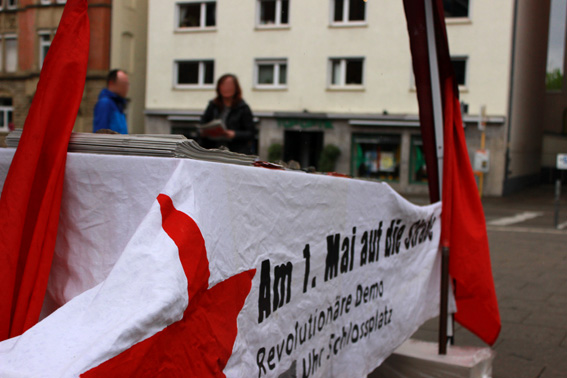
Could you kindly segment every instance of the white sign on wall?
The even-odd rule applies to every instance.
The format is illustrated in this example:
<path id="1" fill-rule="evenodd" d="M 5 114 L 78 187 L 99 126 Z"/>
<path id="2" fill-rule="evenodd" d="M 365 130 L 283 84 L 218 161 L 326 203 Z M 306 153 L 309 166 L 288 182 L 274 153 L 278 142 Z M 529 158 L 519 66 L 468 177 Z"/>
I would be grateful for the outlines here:
<path id="1" fill-rule="evenodd" d="M 475 153 L 473 165 L 475 173 L 476 172 L 488 173 L 489 171 L 489 166 L 490 154 L 488 150 L 477 150 Z"/>
<path id="2" fill-rule="evenodd" d="M 567 170 L 567 154 L 558 154 L 557 157 L 556 168 L 560 170 Z"/>

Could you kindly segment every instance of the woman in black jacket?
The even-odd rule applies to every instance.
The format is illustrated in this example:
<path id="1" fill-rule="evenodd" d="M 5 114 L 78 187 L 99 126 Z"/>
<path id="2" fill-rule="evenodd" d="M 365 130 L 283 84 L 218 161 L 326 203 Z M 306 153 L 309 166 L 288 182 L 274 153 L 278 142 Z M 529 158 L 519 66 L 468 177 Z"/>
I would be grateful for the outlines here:
<path id="1" fill-rule="evenodd" d="M 242 92 L 237 77 L 232 74 L 225 74 L 218 79 L 216 89 L 217 96 L 209 102 L 208 106 L 201 118 L 201 123 L 204 124 L 214 120 L 221 120 L 227 129 L 224 137 L 220 140 L 214 140 L 203 138 L 202 145 L 207 148 L 216 148 L 224 144 L 232 151 L 242 153 L 251 154 L 255 153 L 255 128 L 252 113 L 250 108 L 242 98 Z"/>

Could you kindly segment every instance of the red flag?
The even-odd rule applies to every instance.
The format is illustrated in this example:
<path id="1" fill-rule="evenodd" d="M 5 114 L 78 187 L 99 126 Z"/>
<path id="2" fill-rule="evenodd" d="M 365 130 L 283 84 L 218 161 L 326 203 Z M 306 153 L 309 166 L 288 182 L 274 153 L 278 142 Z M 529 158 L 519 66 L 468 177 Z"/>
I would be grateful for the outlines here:
<path id="1" fill-rule="evenodd" d="M 161 208 L 163 229 L 173 239 L 179 250 L 179 256 L 188 281 L 189 303 L 181 320 L 96 367 L 81 375 L 81 377 L 158 377 L 225 377 L 223 370 L 232 354 L 233 345 L 238 332 L 236 319 L 250 291 L 255 270 L 246 271 L 230 278 L 208 289 L 208 279 L 210 274 L 205 242 L 197 225 L 189 216 L 175 208 L 170 197 L 160 194 L 158 200 Z"/>
<path id="2" fill-rule="evenodd" d="M 45 59 L 36 92 L 25 123 L 23 133 L 5 182 L 0 200 L 0 305 L 0 341 L 21 334 L 38 321 L 47 285 L 56 239 L 68 143 L 83 94 L 86 76 L 89 48 L 89 22 L 87 14 L 87 0 L 68 0 L 54 40 Z"/>
<path id="3" fill-rule="evenodd" d="M 450 274 L 454 281 L 457 306 L 456 320 L 490 345 L 494 344 L 500 331 L 501 325 L 491 266 L 484 214 L 478 193 L 466 145 L 458 97 L 458 90 L 449 54 L 442 0 L 425 0 L 432 2 L 440 81 L 443 101 L 444 137 L 444 155 L 442 205 L 442 245 L 450 247 Z M 437 161 L 432 110 L 432 101 L 424 2 L 421 1 L 404 0 L 404 4 L 408 26 L 420 112 L 420 120 L 424 142 L 431 191 L 436 185 L 430 181 L 437 181 Z M 433 201 L 439 194 L 429 192 Z"/>
<path id="4" fill-rule="evenodd" d="M 445 154 L 444 158 L 442 218 L 442 227 L 441 244 L 450 247 L 450 256 L 449 271 L 455 283 L 455 298 L 457 302 L 457 311 L 454 317 L 459 323 L 477 335 L 488 344 L 493 345 L 499 335 L 501 324 L 492 273 L 486 227 L 483 210 L 469 158 L 463 129 L 459 102 L 453 92 L 454 82 L 448 79 L 445 84 L 444 133 Z"/>

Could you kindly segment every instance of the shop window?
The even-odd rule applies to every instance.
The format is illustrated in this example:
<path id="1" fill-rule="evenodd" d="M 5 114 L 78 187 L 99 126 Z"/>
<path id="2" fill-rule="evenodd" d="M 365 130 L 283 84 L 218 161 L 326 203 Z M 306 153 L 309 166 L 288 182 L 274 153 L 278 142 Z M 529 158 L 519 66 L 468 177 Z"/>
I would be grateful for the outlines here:
<path id="1" fill-rule="evenodd" d="M 285 88 L 287 83 L 287 60 L 283 59 L 273 60 L 259 59 L 255 61 L 256 75 L 256 79 L 255 86 L 261 88 Z"/>
<path id="2" fill-rule="evenodd" d="M 415 135 L 411 137 L 410 165 L 410 173 L 409 182 L 413 184 L 416 183 L 427 183 L 427 173 L 424 150 L 423 149 L 423 144 L 421 136 Z"/>
<path id="3" fill-rule="evenodd" d="M 175 87 L 212 87 L 214 80 L 214 63 L 211 59 L 210 61 L 179 61 L 175 62 Z"/>
<path id="4" fill-rule="evenodd" d="M 400 135 L 368 134 L 354 134 L 352 141 L 352 156 L 351 160 L 352 164 L 352 175 L 356 177 L 377 179 L 387 181 L 399 181 L 400 163 L 401 141 Z"/>
<path id="5" fill-rule="evenodd" d="M 210 28 L 216 26 L 216 1 L 206 1 L 205 2 L 201 2 L 179 3 L 177 6 L 178 12 L 177 28 Z"/>
<path id="6" fill-rule="evenodd" d="M 334 8 L 333 11 L 333 23 L 359 23 L 365 21 L 366 11 L 366 1 L 362 0 L 334 0 L 333 3 Z"/>
<path id="7" fill-rule="evenodd" d="M 355 86 L 359 86 L 363 85 L 364 77 L 363 72 L 364 62 L 364 58 L 330 58 L 330 83 L 332 87 Z"/>
<path id="8" fill-rule="evenodd" d="M 469 0 L 443 0 L 444 11 L 445 13 L 445 17 L 450 18 L 464 18 L 469 17 Z"/>
<path id="9" fill-rule="evenodd" d="M 289 21 L 289 0 L 258 0 L 258 22 L 257 22 L 259 26 L 279 26 L 288 25 Z"/>
<path id="10" fill-rule="evenodd" d="M 286 130 L 284 133 L 284 149 L 283 158 L 286 163 L 293 160 L 298 162 L 302 168 L 313 167 L 317 167 L 318 162 L 323 146 L 324 131 L 312 131 Z"/>

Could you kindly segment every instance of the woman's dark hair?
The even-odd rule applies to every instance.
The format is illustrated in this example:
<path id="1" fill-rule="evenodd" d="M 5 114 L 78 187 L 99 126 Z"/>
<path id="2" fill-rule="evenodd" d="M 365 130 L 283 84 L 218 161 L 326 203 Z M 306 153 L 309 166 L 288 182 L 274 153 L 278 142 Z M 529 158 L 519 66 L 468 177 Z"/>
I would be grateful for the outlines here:
<path id="1" fill-rule="evenodd" d="M 224 108 L 224 104 L 222 96 L 220 92 L 220 87 L 223 82 L 228 78 L 232 78 L 235 85 L 235 92 L 233 97 L 232 106 L 236 105 L 242 101 L 242 91 L 237 77 L 233 74 L 224 74 L 218 79 L 216 87 L 216 91 L 217 97 L 213 101 L 220 109 Z"/>

